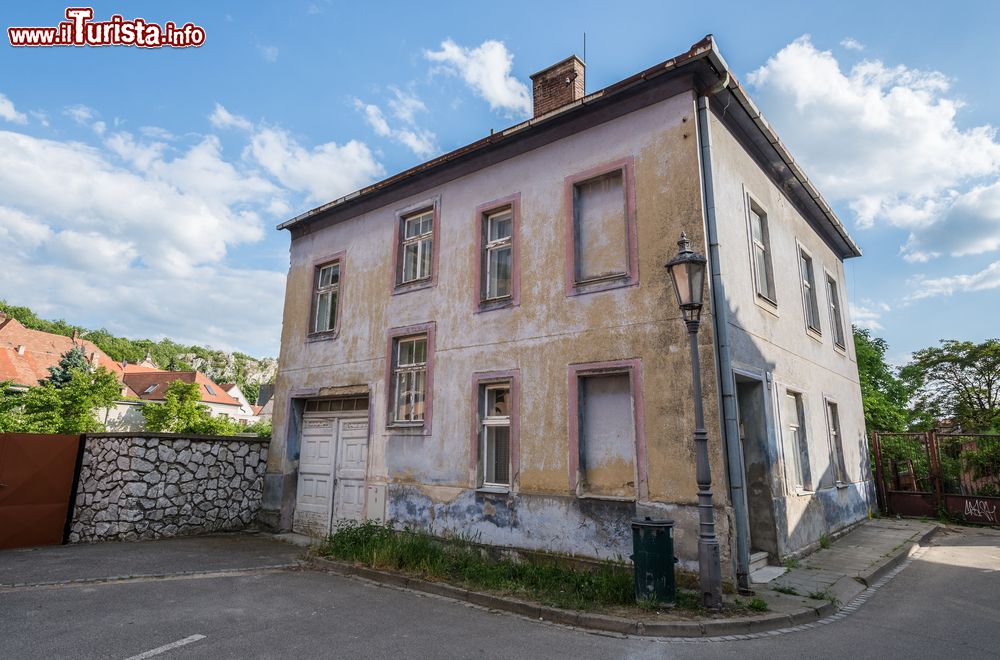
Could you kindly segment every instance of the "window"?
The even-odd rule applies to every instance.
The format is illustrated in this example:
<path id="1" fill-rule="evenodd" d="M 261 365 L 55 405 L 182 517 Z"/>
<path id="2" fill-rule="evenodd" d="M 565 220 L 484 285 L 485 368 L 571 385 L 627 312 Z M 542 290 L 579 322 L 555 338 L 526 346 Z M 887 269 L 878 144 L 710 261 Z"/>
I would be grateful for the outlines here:
<path id="1" fill-rule="evenodd" d="M 841 483 L 847 483 L 846 472 L 846 467 L 843 447 L 843 443 L 839 420 L 838 406 L 835 402 L 827 401 L 827 419 L 829 435 L 831 458 L 831 462 L 836 482 Z"/>
<path id="2" fill-rule="evenodd" d="M 415 337 L 396 339 L 393 388 L 395 402 L 393 420 L 397 422 L 421 422 L 424 418 L 424 410 L 427 374 L 427 336 L 417 336 Z"/>
<path id="3" fill-rule="evenodd" d="M 813 260 L 805 251 L 800 249 L 800 266 L 806 322 L 808 328 L 818 333 L 821 333 L 821 328 L 814 273 Z"/>
<path id="4" fill-rule="evenodd" d="M 761 209 L 751 202 L 750 207 L 750 220 L 752 251 L 752 255 L 756 293 L 771 302 L 776 304 L 776 296 L 771 259 L 767 218 Z"/>
<path id="5" fill-rule="evenodd" d="M 481 443 L 479 453 L 480 459 L 479 463 L 480 485 L 486 487 L 510 487 L 511 409 L 511 387 L 509 382 L 484 385 L 480 387 L 482 395 L 481 412 Z"/>
<path id="6" fill-rule="evenodd" d="M 802 395 L 798 393 L 787 392 L 785 400 L 785 415 L 787 435 L 786 442 L 787 456 L 791 459 L 786 462 L 793 485 L 803 490 L 811 490 L 810 468 L 806 429 L 804 421 L 804 409 Z"/>
<path id="7" fill-rule="evenodd" d="M 205 384 L 204 386 L 209 395 L 215 396 L 215 392 L 211 385 Z"/>
<path id="8" fill-rule="evenodd" d="M 570 485 L 578 496 L 601 497 L 615 499 L 634 499 L 642 496 L 645 480 L 641 403 L 641 374 L 638 359 L 618 362 L 570 367 Z"/>
<path id="9" fill-rule="evenodd" d="M 158 386 L 158 384 L 153 384 L 149 386 L 143 391 L 144 396 L 145 395 L 151 394 L 154 390 L 155 391 Z"/>
<path id="10" fill-rule="evenodd" d="M 340 283 L 340 261 L 326 264 L 318 267 L 315 279 L 315 287 L 313 304 L 314 314 L 311 332 L 316 333 L 333 332 L 337 326 L 338 303 Z"/>
<path id="11" fill-rule="evenodd" d="M 418 213 L 402 217 L 402 263 L 400 285 L 430 279 L 432 274 L 434 215 L 433 209 L 426 209 Z"/>
<path id="12" fill-rule="evenodd" d="M 513 211 L 509 208 L 485 216 L 486 242 L 484 249 L 485 272 L 485 281 L 484 300 L 493 300 L 510 297 L 512 289 L 513 253 L 512 235 L 513 221 Z"/>
<path id="13" fill-rule="evenodd" d="M 845 348 L 845 337 L 842 313 L 838 287 L 835 279 L 828 274 L 827 277 L 827 293 L 830 316 L 830 321 L 835 345 L 841 348 Z"/>
<path id="14" fill-rule="evenodd" d="M 567 178 L 567 294 L 571 295 L 637 284 L 637 245 L 631 173 L 631 158 L 594 171 Z"/>

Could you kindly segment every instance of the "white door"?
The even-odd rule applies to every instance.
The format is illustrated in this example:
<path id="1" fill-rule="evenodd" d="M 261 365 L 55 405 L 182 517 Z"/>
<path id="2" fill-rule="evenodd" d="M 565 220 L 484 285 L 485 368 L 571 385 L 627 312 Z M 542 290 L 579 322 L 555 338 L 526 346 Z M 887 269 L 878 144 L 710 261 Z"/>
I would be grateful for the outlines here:
<path id="1" fill-rule="evenodd" d="M 331 510 L 333 491 L 333 456 L 336 445 L 337 420 L 330 418 L 318 418 L 306 416 L 304 420 L 301 440 L 296 507 L 293 522 L 293 531 L 317 537 L 326 536 L 330 531 Z"/>
<path id="2" fill-rule="evenodd" d="M 368 419 L 340 419 L 339 424 L 339 438 L 335 474 L 334 521 L 345 520 L 353 520 L 360 521 L 364 519 L 365 492 L 365 483 L 368 441 Z"/>

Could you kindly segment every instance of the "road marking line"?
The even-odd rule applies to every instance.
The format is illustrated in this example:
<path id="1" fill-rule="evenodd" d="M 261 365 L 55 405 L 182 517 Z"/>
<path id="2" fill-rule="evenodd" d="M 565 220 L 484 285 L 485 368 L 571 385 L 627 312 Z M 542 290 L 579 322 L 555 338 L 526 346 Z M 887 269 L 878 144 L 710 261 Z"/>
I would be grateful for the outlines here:
<path id="1" fill-rule="evenodd" d="M 207 636 L 199 634 L 195 634 L 185 638 L 144 652 L 138 655 L 132 656 L 125 660 L 144 660 L 151 657 L 156 656 L 179 647 L 204 639 Z"/>

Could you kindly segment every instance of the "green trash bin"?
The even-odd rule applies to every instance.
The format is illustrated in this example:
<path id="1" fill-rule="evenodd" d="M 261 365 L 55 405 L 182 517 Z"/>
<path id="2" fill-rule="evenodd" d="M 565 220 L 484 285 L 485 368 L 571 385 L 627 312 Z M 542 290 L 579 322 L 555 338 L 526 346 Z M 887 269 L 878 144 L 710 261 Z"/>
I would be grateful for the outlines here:
<path id="1" fill-rule="evenodd" d="M 654 598 L 656 603 L 662 605 L 674 605 L 676 597 L 676 589 L 674 565 L 677 560 L 674 555 L 673 538 L 674 520 L 655 520 L 647 518 L 632 518 L 633 550 L 632 558 L 634 569 L 635 595 L 637 602 Z"/>

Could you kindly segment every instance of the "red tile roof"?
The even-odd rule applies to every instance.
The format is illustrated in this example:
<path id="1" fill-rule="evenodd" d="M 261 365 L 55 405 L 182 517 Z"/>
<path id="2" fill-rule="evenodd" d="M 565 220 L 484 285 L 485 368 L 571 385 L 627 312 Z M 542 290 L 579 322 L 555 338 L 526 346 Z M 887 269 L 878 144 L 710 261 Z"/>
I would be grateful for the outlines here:
<path id="1" fill-rule="evenodd" d="M 215 403 L 240 407 L 239 402 L 227 393 L 218 385 L 201 372 L 193 371 L 168 371 L 154 370 L 136 365 L 127 365 L 125 370 L 124 379 L 125 384 L 134 391 L 140 399 L 150 401 L 160 401 L 164 400 L 166 390 L 170 383 L 180 380 L 187 383 L 198 383 L 202 401 L 206 403 Z"/>
<path id="2" fill-rule="evenodd" d="M 63 355 L 75 347 L 83 348 L 86 358 L 93 363 L 106 368 L 120 378 L 123 372 L 122 366 L 107 355 L 93 343 L 85 340 L 28 329 L 15 319 L 10 317 L 0 316 L 0 381 L 12 380 L 15 385 L 28 386 L 35 386 L 50 376 L 49 367 L 57 366 Z"/>

